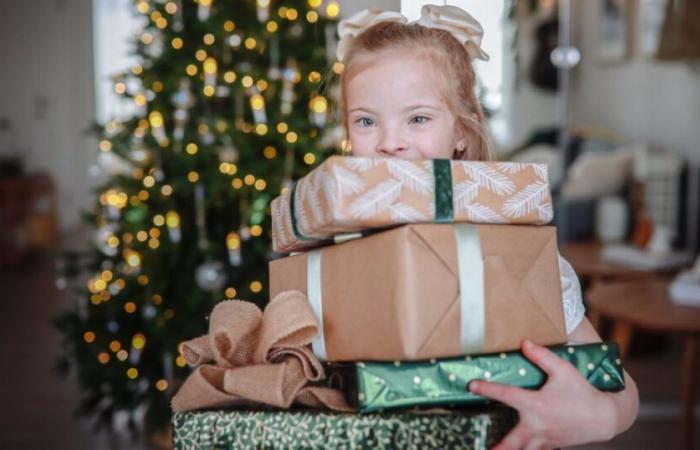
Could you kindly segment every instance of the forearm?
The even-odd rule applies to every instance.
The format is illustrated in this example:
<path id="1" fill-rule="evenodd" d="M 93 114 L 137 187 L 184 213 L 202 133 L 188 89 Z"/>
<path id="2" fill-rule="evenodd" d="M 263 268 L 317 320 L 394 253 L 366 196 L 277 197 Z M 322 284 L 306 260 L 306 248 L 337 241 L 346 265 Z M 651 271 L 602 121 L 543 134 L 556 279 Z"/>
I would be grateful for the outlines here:
<path id="1" fill-rule="evenodd" d="M 625 390 L 619 392 L 606 394 L 614 403 L 613 416 L 611 426 L 611 438 L 627 430 L 633 424 L 637 417 L 639 409 L 639 394 L 636 384 L 626 371 L 624 371 Z"/>
<path id="2" fill-rule="evenodd" d="M 638 415 L 639 407 L 639 394 L 636 384 L 630 375 L 624 370 L 625 390 L 614 393 L 605 393 L 606 400 L 610 402 L 610 407 L 606 414 L 608 425 L 611 427 L 605 431 L 609 439 L 627 430 L 633 423 Z M 600 337 L 587 319 L 584 318 L 580 325 L 575 329 L 569 337 L 570 342 L 588 343 L 600 341 Z"/>

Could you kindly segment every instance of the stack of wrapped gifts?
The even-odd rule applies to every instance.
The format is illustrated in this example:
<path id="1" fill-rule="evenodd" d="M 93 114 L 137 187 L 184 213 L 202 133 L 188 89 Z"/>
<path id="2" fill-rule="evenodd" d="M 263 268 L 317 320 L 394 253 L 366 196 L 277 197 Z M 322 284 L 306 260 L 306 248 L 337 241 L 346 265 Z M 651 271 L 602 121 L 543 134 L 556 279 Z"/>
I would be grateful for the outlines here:
<path id="1" fill-rule="evenodd" d="M 200 365 L 174 400 L 176 443 L 245 439 L 252 445 L 275 445 L 256 441 L 256 434 L 291 439 L 305 448 L 314 448 L 313 439 L 320 439 L 318 449 L 335 438 L 337 446 L 373 447 L 378 441 L 399 447 L 398 440 L 408 440 L 421 448 L 484 448 L 495 443 L 518 419 L 514 411 L 488 405 L 466 388 L 471 380 L 482 379 L 533 389 L 543 385 L 546 376 L 518 351 L 523 338 L 548 347 L 573 365 L 598 389 L 612 391 L 625 388 L 616 344 L 567 345 L 555 228 L 545 225 L 552 220 L 552 205 L 545 166 L 535 164 L 437 160 L 398 160 L 332 156 L 271 203 L 274 251 L 292 254 L 269 262 L 271 304 L 261 314 L 259 334 L 250 345 L 223 329 L 226 319 L 210 320 L 210 334 L 186 347 L 189 361 L 198 365 L 213 360 L 217 365 Z M 282 408 L 297 403 L 344 412 L 266 410 L 183 412 L 241 404 L 251 399 L 231 372 L 272 363 L 296 365 L 302 380 L 290 390 L 287 382 L 280 390 L 281 401 L 262 401 Z M 232 356 L 233 348 L 248 345 L 247 354 L 258 354 L 246 368 Z M 275 391 L 260 384 L 290 379 L 286 375 L 256 377 L 254 390 Z M 229 323 L 228 329 L 255 329 Z M 266 337 L 273 329 L 280 331 L 276 337 Z M 220 342 L 227 332 L 230 337 L 227 345 Z M 202 404 L 202 396 L 213 400 Z"/>

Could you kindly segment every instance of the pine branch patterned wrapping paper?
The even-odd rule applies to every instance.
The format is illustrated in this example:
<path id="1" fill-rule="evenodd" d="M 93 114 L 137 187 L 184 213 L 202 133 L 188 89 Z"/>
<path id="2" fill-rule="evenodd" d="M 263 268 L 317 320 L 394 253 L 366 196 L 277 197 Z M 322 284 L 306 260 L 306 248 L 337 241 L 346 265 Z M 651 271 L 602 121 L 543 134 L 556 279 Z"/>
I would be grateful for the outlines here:
<path id="1" fill-rule="evenodd" d="M 407 160 L 388 158 L 369 158 L 332 156 L 272 202 L 272 229 L 273 247 L 276 252 L 286 253 L 320 245 L 337 235 L 409 223 L 458 222 L 481 224 L 515 224 L 542 225 L 550 222 L 554 218 L 546 166 L 540 164 L 439 160 Z"/>

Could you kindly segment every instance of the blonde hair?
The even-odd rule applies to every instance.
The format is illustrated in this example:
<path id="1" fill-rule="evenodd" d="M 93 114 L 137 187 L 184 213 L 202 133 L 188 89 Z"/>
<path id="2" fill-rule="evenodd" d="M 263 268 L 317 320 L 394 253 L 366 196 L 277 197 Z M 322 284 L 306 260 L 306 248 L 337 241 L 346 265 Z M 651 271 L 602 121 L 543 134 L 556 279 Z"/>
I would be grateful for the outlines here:
<path id="1" fill-rule="evenodd" d="M 353 71 L 361 70 L 352 64 L 363 55 L 390 50 L 405 50 L 420 54 L 425 54 L 444 69 L 436 71 L 442 78 L 443 89 L 453 92 L 446 92 L 445 98 L 452 112 L 456 115 L 460 133 L 466 138 L 467 144 L 465 151 L 459 155 L 456 150 L 453 159 L 474 160 L 487 161 L 493 159 L 491 146 L 485 124 L 484 114 L 475 93 L 476 77 L 469 55 L 463 45 L 447 31 L 414 24 L 408 24 L 386 21 L 372 26 L 354 39 L 343 62 L 345 67 L 340 76 L 341 94 L 340 105 L 344 115 L 344 124 L 347 131 L 346 101 L 345 96 L 347 82 Z"/>

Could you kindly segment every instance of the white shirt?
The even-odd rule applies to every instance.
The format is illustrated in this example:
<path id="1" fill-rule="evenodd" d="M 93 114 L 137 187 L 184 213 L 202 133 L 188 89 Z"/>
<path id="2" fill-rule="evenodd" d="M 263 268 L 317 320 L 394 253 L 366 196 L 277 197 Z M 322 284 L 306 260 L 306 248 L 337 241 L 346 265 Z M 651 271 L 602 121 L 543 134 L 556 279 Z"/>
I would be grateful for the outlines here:
<path id="1" fill-rule="evenodd" d="M 566 329 L 567 335 L 570 335 L 583 319 L 585 312 L 582 296 L 582 292 L 579 280 L 573 268 L 568 261 L 559 255 L 559 267 L 563 300 L 563 308 L 565 319 Z"/>

